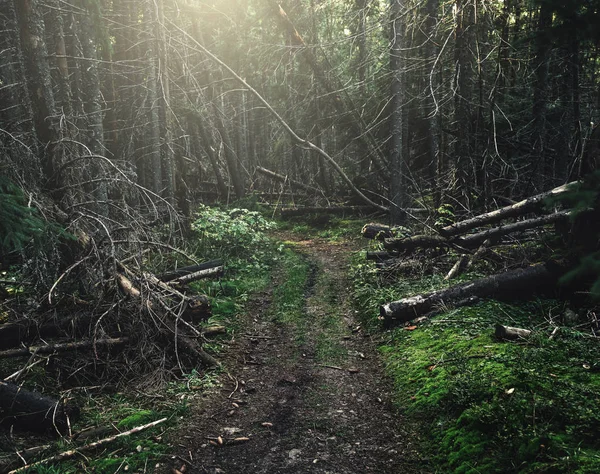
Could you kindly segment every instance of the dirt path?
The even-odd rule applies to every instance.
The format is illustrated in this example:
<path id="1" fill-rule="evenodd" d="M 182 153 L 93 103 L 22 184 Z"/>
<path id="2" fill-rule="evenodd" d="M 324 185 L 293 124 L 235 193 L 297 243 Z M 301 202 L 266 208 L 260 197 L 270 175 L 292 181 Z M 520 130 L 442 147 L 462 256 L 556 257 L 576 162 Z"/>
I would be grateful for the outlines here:
<path id="1" fill-rule="evenodd" d="M 361 330 L 348 301 L 347 261 L 349 247 L 316 240 L 296 242 L 296 248 L 310 263 L 311 273 L 305 292 L 305 326 L 302 338 L 294 328 L 275 322 L 270 311 L 271 290 L 253 300 L 248 311 L 247 332 L 234 340 L 226 360 L 231 377 L 223 375 L 221 389 L 207 395 L 199 407 L 194 409 L 178 440 L 180 456 L 172 465 L 181 466 L 186 459 L 187 472 L 236 474 L 241 473 L 409 473 L 426 472 L 413 445 L 414 434 L 404 427 L 402 417 L 392 408 L 389 382 L 384 379 L 374 344 Z"/>

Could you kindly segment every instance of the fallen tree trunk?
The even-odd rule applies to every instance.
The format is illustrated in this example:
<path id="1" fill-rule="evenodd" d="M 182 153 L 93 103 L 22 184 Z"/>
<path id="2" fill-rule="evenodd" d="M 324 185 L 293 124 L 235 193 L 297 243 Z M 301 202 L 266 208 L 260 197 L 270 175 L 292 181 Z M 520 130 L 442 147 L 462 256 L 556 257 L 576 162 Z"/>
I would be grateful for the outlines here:
<path id="1" fill-rule="evenodd" d="M 416 236 L 400 239 L 390 238 L 384 240 L 384 246 L 387 250 L 396 251 L 411 252 L 418 248 L 427 248 L 446 247 L 452 245 L 452 241 L 442 236 L 434 235 L 418 235 Z"/>
<path id="2" fill-rule="evenodd" d="M 0 324 L 0 349 L 7 349 L 13 347 L 17 347 L 35 340 L 61 337 L 69 339 L 76 339 L 84 336 L 88 333 L 90 325 L 94 322 L 94 317 L 92 313 L 78 314 L 63 317 L 59 315 L 39 321 L 40 320 L 29 318 L 24 318 L 16 321 Z"/>
<path id="3" fill-rule="evenodd" d="M 212 260 L 201 264 L 182 267 L 178 269 L 170 271 L 158 276 L 158 279 L 164 282 L 168 282 L 179 278 L 185 276 L 204 270 L 211 269 L 223 266 L 223 260 Z"/>
<path id="4" fill-rule="evenodd" d="M 497 298 L 508 297 L 514 298 L 520 294 L 529 294 L 555 284 L 559 277 L 564 271 L 557 265 L 551 262 L 546 264 L 539 264 L 524 268 L 513 270 L 457 285 L 452 287 L 427 294 L 414 296 L 380 306 L 380 318 L 384 320 L 386 326 L 407 321 L 431 311 L 436 307 L 454 303 L 472 296 L 483 297 L 493 297 Z"/>
<path id="5" fill-rule="evenodd" d="M 383 240 L 386 238 L 392 238 L 394 235 L 392 230 L 390 226 L 374 223 L 364 225 L 361 231 L 361 235 L 365 238 L 375 240 Z"/>
<path id="6" fill-rule="evenodd" d="M 531 335 L 532 331 L 525 329 L 506 326 L 498 324 L 495 330 L 495 335 L 498 339 L 505 340 L 512 340 L 527 339 Z"/>
<path id="7" fill-rule="evenodd" d="M 549 215 L 521 221 L 514 223 L 501 226 L 474 234 L 462 237 L 456 240 L 457 245 L 467 248 L 475 248 L 480 246 L 487 240 L 496 240 L 504 236 L 514 233 L 539 227 L 567 219 L 570 215 L 570 211 L 561 211 Z"/>
<path id="8" fill-rule="evenodd" d="M 260 166 L 256 166 L 256 171 L 272 180 L 283 183 L 288 184 L 293 188 L 302 189 L 308 192 L 322 194 L 322 191 L 317 188 L 313 187 L 297 181 L 293 180 L 286 176 L 279 174 L 267 169 Z"/>
<path id="9" fill-rule="evenodd" d="M 567 184 L 557 187 L 549 191 L 530 197 L 515 204 L 511 205 L 455 223 L 440 229 L 440 233 L 447 237 L 455 236 L 461 234 L 478 227 L 498 222 L 509 217 L 516 217 L 521 216 L 527 213 L 537 211 L 541 208 L 543 201 L 549 197 L 559 195 L 569 190 L 576 182 L 572 182 Z"/>
<path id="10" fill-rule="evenodd" d="M 509 224 L 503 225 L 465 236 L 459 236 L 452 238 L 436 235 L 419 235 L 402 239 L 389 238 L 384 240 L 384 247 L 389 250 L 411 252 L 418 248 L 459 247 L 465 249 L 474 249 L 480 246 L 487 240 L 493 241 L 513 233 L 520 232 L 543 226 L 548 224 L 555 223 L 568 218 L 570 211 L 561 211 L 545 216 L 524 220 Z"/>
<path id="11" fill-rule="evenodd" d="M 171 280 L 171 283 L 176 284 L 186 284 L 200 279 L 209 278 L 221 277 L 224 273 L 224 266 L 219 267 L 211 268 L 184 275 L 175 279 Z"/>
<path id="12" fill-rule="evenodd" d="M 94 340 L 87 340 L 71 342 L 48 344 L 37 346 L 0 351 L 0 359 L 27 356 L 34 354 L 51 354 L 76 351 L 79 350 L 88 350 L 103 347 L 119 346 L 125 344 L 130 340 L 126 336 L 119 338 L 110 338 Z"/>
<path id="13" fill-rule="evenodd" d="M 66 406 L 59 401 L 32 391 L 26 390 L 15 384 L 0 380 L 0 416 L 3 425 L 13 427 L 17 430 L 33 431 L 38 433 L 51 432 L 62 434 L 67 432 L 69 424 L 68 417 L 76 418 L 79 414 L 79 408 L 72 406 Z"/>

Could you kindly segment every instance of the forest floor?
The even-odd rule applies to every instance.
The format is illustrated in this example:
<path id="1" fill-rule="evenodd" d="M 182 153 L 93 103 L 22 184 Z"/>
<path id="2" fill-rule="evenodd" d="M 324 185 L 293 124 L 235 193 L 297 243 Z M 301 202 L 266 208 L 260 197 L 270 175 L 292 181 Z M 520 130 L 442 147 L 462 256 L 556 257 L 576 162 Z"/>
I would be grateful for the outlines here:
<path id="1" fill-rule="evenodd" d="M 385 377 L 375 342 L 361 328 L 351 304 L 348 274 L 349 257 L 354 245 L 347 242 L 332 243 L 323 239 L 302 240 L 292 235 L 280 235 L 294 251 L 299 262 L 298 267 L 306 266 L 299 310 L 294 317 L 280 317 L 286 310 L 286 303 L 274 302 L 276 292 L 297 268 L 279 268 L 275 272 L 271 286 L 247 303 L 239 331 L 220 358 L 226 368 L 220 376 L 220 383 L 194 403 L 181 428 L 170 438 L 177 454 L 170 467 L 180 470 L 184 464 L 186 473 L 353 473 L 362 472 L 385 473 L 407 473 L 428 472 L 426 462 L 419 457 L 417 431 L 409 426 L 392 403 L 392 383 Z"/>

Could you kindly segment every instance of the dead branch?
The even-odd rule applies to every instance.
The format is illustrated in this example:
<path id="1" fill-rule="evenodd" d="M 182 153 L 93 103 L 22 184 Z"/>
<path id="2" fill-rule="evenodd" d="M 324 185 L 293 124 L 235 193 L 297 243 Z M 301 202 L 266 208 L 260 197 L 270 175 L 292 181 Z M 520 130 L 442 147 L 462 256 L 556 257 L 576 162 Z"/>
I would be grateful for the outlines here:
<path id="1" fill-rule="evenodd" d="M 16 474 L 33 469 L 45 464 L 59 462 L 72 458 L 79 453 L 95 449 L 111 443 L 120 438 L 126 437 L 153 427 L 165 422 L 168 418 L 167 417 L 149 423 L 101 440 L 88 444 L 76 449 L 69 450 L 31 464 L 26 465 L 17 469 L 11 471 L 7 474 Z"/>
<path id="2" fill-rule="evenodd" d="M 130 341 L 128 337 L 121 337 L 119 338 L 111 338 L 92 340 L 75 341 L 71 342 L 50 344 L 25 348 L 13 349 L 4 351 L 0 351 L 0 359 L 27 356 L 34 354 L 55 354 L 80 350 L 87 350 L 98 347 L 107 347 L 123 345 Z"/>
<path id="3" fill-rule="evenodd" d="M 481 226 L 495 223 L 507 218 L 521 216 L 528 213 L 537 211 L 541 208 L 543 201 L 549 197 L 562 194 L 570 189 L 576 182 L 571 182 L 548 191 L 525 199 L 515 204 L 498 209 L 445 227 L 440 230 L 441 234 L 447 237 L 458 235 Z"/>

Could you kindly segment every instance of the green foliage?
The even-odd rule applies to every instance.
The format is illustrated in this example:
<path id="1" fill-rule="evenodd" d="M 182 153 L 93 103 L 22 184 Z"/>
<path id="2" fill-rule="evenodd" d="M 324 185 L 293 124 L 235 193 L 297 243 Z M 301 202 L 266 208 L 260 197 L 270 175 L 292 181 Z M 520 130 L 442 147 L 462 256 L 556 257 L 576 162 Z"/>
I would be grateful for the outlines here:
<path id="1" fill-rule="evenodd" d="M 2 177 L 0 180 L 0 250 L 8 252 L 16 250 L 20 250 L 31 241 L 33 237 L 40 235 L 43 231 L 45 227 L 45 222 L 37 213 L 36 209 L 29 207 L 21 189 L 6 178 Z"/>
<path id="2" fill-rule="evenodd" d="M 192 229 L 196 234 L 199 245 L 197 251 L 198 255 L 208 258 L 220 257 L 225 259 L 234 258 L 244 258 L 245 260 L 258 262 L 265 256 L 267 251 L 272 248 L 270 241 L 265 232 L 274 226 L 273 222 L 268 221 L 258 212 L 238 208 L 223 210 L 202 205 L 197 212 L 196 219 L 192 224 Z"/>
<path id="3" fill-rule="evenodd" d="M 436 211 L 437 218 L 433 225 L 436 227 L 444 227 L 453 224 L 455 221 L 455 212 L 454 207 L 450 204 L 442 204 Z"/>

